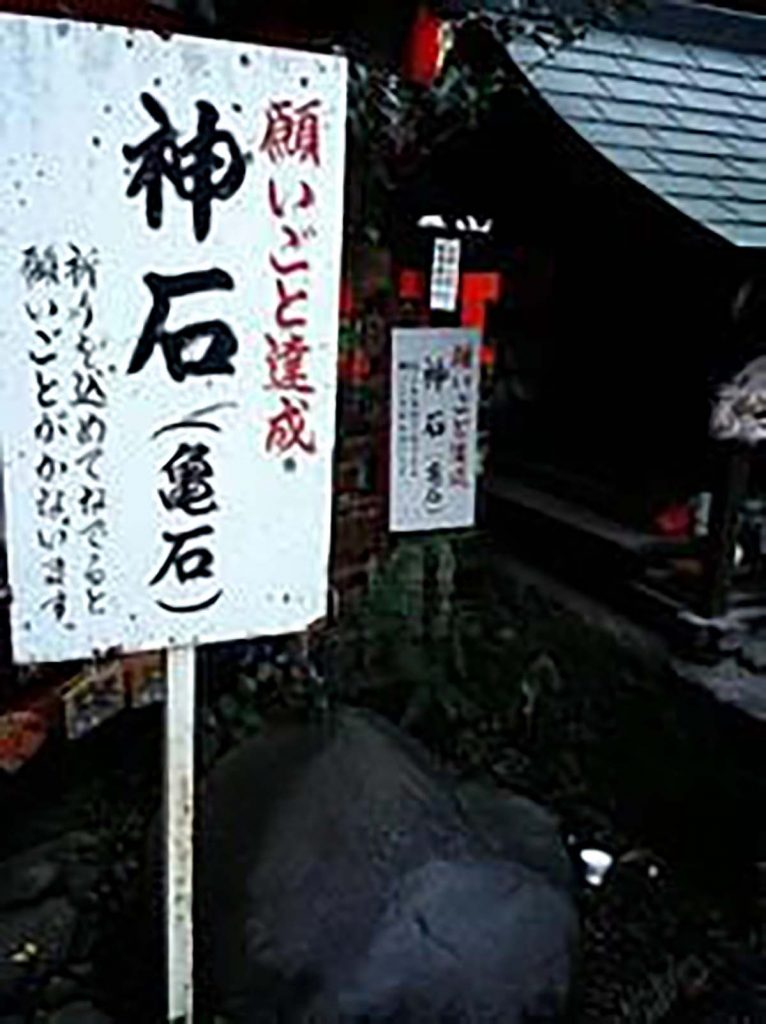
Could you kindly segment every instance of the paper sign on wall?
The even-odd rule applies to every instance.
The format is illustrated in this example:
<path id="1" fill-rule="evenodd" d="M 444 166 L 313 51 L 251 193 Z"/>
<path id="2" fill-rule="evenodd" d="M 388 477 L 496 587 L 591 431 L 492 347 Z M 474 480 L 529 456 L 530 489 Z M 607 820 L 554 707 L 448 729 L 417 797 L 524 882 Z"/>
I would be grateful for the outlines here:
<path id="1" fill-rule="evenodd" d="M 126 651 L 298 630 L 325 613 L 334 433 L 338 285 L 342 226 L 346 69 L 343 59 L 254 46 L 39 18 L 0 15 L 0 166 L 2 407 L 14 650 L 16 660 L 62 660 L 120 645 Z"/>
<path id="2" fill-rule="evenodd" d="M 423 531 L 473 526 L 475 518 L 477 456 L 477 420 L 480 370 L 480 334 L 477 330 L 455 329 L 398 329 L 393 332 L 392 359 L 392 403 L 390 477 L 390 530 L 395 531 Z"/>
<path id="3" fill-rule="evenodd" d="M 430 308 L 435 311 L 453 312 L 457 308 L 460 278 L 460 267 L 461 245 L 460 239 L 435 238 L 431 275 Z"/>

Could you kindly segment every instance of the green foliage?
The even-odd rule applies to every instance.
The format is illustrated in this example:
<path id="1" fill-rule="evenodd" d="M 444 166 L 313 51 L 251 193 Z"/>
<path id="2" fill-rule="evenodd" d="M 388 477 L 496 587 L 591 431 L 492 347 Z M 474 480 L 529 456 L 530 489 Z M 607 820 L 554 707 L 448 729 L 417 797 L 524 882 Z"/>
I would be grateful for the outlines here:
<path id="1" fill-rule="evenodd" d="M 341 325 L 339 332 L 338 345 L 339 353 L 344 354 L 352 353 L 360 348 L 362 343 L 361 331 L 357 325 Z"/>
<path id="2" fill-rule="evenodd" d="M 581 39 L 591 24 L 613 22 L 624 12 L 644 6 L 644 0 L 586 0 L 584 17 L 575 17 L 555 11 L 542 0 L 524 0 L 512 10 L 494 11 L 481 7 L 451 22 L 452 45 L 441 73 L 429 88 L 409 82 L 391 68 L 372 65 L 350 53 L 348 116 L 351 176 L 348 209 L 350 233 L 356 238 L 376 245 L 384 235 L 391 197 L 398 185 L 417 174 L 436 152 L 458 134 L 475 131 L 484 123 L 497 100 L 510 90 L 529 88 L 507 55 L 509 43 L 523 37 L 537 46 L 541 63 L 557 50 Z"/>
<path id="3" fill-rule="evenodd" d="M 430 88 L 409 82 L 391 70 L 352 60 L 350 65 L 348 118 L 351 176 L 347 211 L 351 236 L 361 241 L 377 245 L 384 236 L 392 196 L 399 185 L 416 175 L 439 148 L 460 132 L 475 130 L 487 116 L 495 99 L 510 82 L 510 65 L 491 68 L 474 68 L 465 62 L 448 61 L 443 73 Z"/>
<path id="4" fill-rule="evenodd" d="M 325 712 L 331 699 L 328 687 L 311 660 L 305 635 L 278 640 L 242 645 L 242 651 L 232 658 L 213 658 L 201 666 L 201 682 L 205 697 L 200 714 L 202 755 L 203 765 L 209 765 L 228 750 L 261 731 L 266 721 L 282 718 L 314 716 Z"/>
<path id="5" fill-rule="evenodd" d="M 338 667 L 352 691 L 385 691 L 390 702 L 388 710 L 407 727 L 437 731 L 450 725 L 464 728 L 489 716 L 502 715 L 507 735 L 531 736 L 537 728 L 543 703 L 554 699 L 562 687 L 558 669 L 537 638 L 515 628 L 504 609 L 487 591 L 465 589 L 462 583 L 477 540 L 469 535 L 445 535 L 433 538 L 400 541 L 385 567 L 380 571 L 364 604 L 343 623 Z M 457 579 L 439 580 L 439 567 L 448 552 L 450 559 L 457 553 Z"/>
<path id="6" fill-rule="evenodd" d="M 711 893 L 709 875 L 701 884 L 695 873 L 699 861 L 715 867 L 710 824 L 740 789 L 737 770 L 722 730 L 716 756 L 711 745 L 717 735 L 717 712 L 668 687 L 668 679 L 599 628 L 554 605 L 540 592 L 492 571 L 500 557 L 476 535 L 402 539 L 362 607 L 342 624 L 336 669 L 343 694 L 408 726 L 448 765 L 465 777 L 481 777 L 542 801 L 561 815 L 563 834 L 573 833 L 581 844 L 609 850 L 616 862 L 603 888 L 582 892 L 583 956 L 576 1019 L 584 1024 L 661 1024 L 675 1008 L 691 1003 L 689 1020 L 697 1020 L 694 1000 L 720 987 L 730 956 L 724 940 L 744 912 L 737 900 Z M 702 844 L 682 854 L 675 849 L 678 820 L 695 829 Z M 435 585 L 446 545 L 457 558 L 452 588 Z M 439 612 L 449 590 L 447 620 Z"/>

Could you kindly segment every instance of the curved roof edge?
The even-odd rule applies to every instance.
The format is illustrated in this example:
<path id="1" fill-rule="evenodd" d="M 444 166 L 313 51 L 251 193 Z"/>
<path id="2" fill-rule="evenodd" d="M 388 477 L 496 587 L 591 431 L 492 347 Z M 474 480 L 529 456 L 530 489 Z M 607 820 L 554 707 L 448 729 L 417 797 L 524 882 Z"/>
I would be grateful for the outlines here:
<path id="1" fill-rule="evenodd" d="M 652 9 L 609 28 L 591 28 L 582 40 L 546 55 L 530 40 L 517 40 L 509 45 L 509 54 L 548 104 L 579 134 L 620 169 L 690 217 L 739 247 L 766 247 L 766 17 L 677 3 L 656 3 Z M 748 50 L 724 45 L 723 39 L 736 37 L 750 42 Z M 722 23 L 729 26 L 728 33 L 720 33 Z"/>

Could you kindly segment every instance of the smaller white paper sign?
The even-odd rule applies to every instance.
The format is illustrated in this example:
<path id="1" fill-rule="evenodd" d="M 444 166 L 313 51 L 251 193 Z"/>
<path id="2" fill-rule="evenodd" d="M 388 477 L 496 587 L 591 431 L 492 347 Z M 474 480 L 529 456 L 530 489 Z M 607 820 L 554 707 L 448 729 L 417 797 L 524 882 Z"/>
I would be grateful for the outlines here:
<path id="1" fill-rule="evenodd" d="M 434 245 L 434 249 L 431 278 L 430 309 L 438 311 L 451 312 L 457 310 L 460 273 L 461 243 L 459 239 L 436 238 Z"/>
<path id="2" fill-rule="evenodd" d="M 473 329 L 449 328 L 394 330 L 392 349 L 392 406 L 390 476 L 390 530 L 398 532 L 419 531 L 471 527 L 475 520 L 477 453 L 477 421 L 480 369 L 480 331 Z"/>

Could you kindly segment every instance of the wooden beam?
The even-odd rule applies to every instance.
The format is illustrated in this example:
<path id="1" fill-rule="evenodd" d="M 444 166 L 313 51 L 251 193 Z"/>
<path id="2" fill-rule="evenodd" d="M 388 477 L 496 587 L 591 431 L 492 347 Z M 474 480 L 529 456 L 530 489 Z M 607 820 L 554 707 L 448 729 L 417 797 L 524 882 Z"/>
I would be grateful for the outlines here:
<path id="1" fill-rule="evenodd" d="M 726 610 L 735 554 L 736 534 L 740 504 L 746 492 L 750 460 L 750 455 L 747 449 L 739 445 L 722 448 L 723 462 L 720 482 L 714 491 L 711 509 L 706 573 L 707 577 L 704 598 L 704 614 L 712 618 L 723 615 Z"/>

